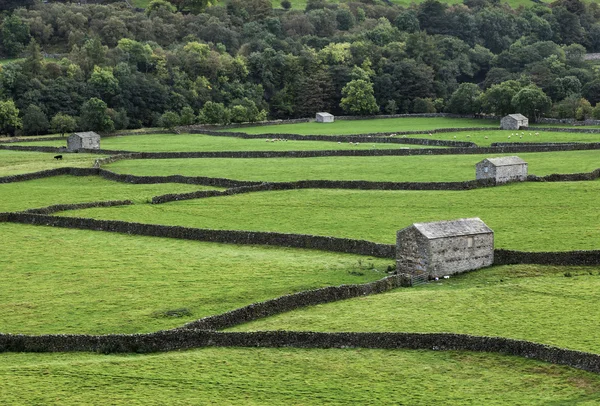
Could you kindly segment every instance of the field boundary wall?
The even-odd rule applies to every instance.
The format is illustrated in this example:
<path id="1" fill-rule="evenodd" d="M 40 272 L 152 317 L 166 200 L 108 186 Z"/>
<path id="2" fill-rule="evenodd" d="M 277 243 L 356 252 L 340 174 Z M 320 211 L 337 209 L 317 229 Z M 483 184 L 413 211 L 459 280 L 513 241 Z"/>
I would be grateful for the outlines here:
<path id="1" fill-rule="evenodd" d="M 500 249 L 494 249 L 494 265 L 530 264 L 570 266 L 595 266 L 600 265 L 600 250 L 591 250 L 587 251 L 583 250 L 576 251 L 554 252 L 528 252 Z"/>
<path id="2" fill-rule="evenodd" d="M 424 349 L 438 351 L 469 351 L 497 353 L 522 357 L 571 367 L 600 374 L 600 355 L 555 347 L 527 341 L 498 337 L 489 337 L 447 333 L 334 333 L 287 331 L 237 332 L 223 332 L 200 330 L 172 330 L 146 334 L 93 336 L 95 335 L 43 335 L 37 336 L 0 334 L 0 352 L 68 352 L 79 351 L 109 353 L 148 353 L 206 347 L 245 347 L 280 348 L 284 347 L 305 348 L 358 348 L 381 349 Z"/>

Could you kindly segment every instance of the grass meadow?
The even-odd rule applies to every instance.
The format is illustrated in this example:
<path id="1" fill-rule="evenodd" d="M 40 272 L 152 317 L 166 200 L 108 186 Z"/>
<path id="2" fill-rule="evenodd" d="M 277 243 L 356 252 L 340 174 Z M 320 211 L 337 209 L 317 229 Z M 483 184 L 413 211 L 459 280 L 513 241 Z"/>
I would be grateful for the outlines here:
<path id="1" fill-rule="evenodd" d="M 0 353 L 0 397 L 3 404 L 377 404 L 541 405 L 556 404 L 597 405 L 600 401 L 600 375 L 523 358 L 484 353 L 414 350 L 254 348 L 206 348 L 153 354 L 104 355 L 92 353 Z M 174 328 L 197 319 L 286 294 L 326 286 L 373 281 L 382 278 L 394 260 L 312 250 L 212 243 L 0 222 L 0 332 L 29 334 L 108 333 L 139 333 Z M 131 206 L 65 211 L 58 215 L 88 217 L 203 228 L 290 232 L 362 239 L 393 244 L 396 231 L 413 223 L 478 216 L 495 231 L 496 247 L 527 251 L 555 251 L 599 249 L 600 180 L 579 182 L 528 182 L 468 191 L 377 191 L 313 189 L 252 193 L 151 205 L 151 196 L 208 189 L 199 185 L 173 184 L 137 185 L 110 181 L 97 177 L 62 176 L 0 185 L 0 212 L 42 207 L 55 204 L 124 199 L 134 200 Z M 490 267 L 434 283 L 302 309 L 239 326 L 232 330 L 286 329 L 326 331 L 382 331 L 451 332 L 510 337 L 600 354 L 596 337 L 600 311 L 600 267 L 553 267 L 517 265 Z M 386 181 L 456 181 L 474 179 L 474 164 L 487 156 L 450 155 L 446 156 L 304 158 L 300 159 L 193 159 L 120 161 L 105 168 L 130 174 L 214 176 L 245 180 L 281 181 L 305 179 L 336 179 Z M 149 151 L 347 149 L 354 145 L 306 141 L 270 142 L 198 135 L 162 134 L 104 138 L 103 148 Z M 338 121 L 333 126 L 308 123 L 287 128 L 290 133 L 315 133 L 315 127 L 335 133 L 371 132 L 483 125 L 481 120 L 429 119 Z M 64 166 L 89 167 L 100 155 L 64 154 L 64 161 L 55 161 L 52 154 L 0 150 L 0 177 Z M 521 154 L 533 174 L 588 172 L 599 167 L 598 150 Z M 541 133 L 542 140 L 583 142 L 598 139 L 596 135 Z M 507 138 L 492 121 L 485 143 Z M 453 139 L 468 135 L 461 131 L 451 134 L 435 134 L 433 138 Z M 252 131 L 286 129 L 282 125 L 248 129 Z M 401 147 L 382 144 L 375 148 Z"/>
<path id="2" fill-rule="evenodd" d="M 128 184 L 106 180 L 96 176 L 86 176 L 82 177 L 65 175 L 20 182 L 0 184 L 0 212 L 25 210 L 31 208 L 38 208 L 58 204 L 91 202 L 105 200 L 131 200 L 138 203 L 150 201 L 153 196 L 171 193 L 181 193 L 214 188 L 197 185 L 180 184 L 176 183 L 154 184 Z"/>
<path id="3" fill-rule="evenodd" d="M 596 338 L 597 327 L 600 322 L 600 267 L 554 267 L 535 265 L 511 265 L 492 267 L 409 289 L 398 289 L 387 293 L 310 307 L 238 326 L 233 330 L 306 330 L 310 331 L 449 332 L 488 336 L 499 336 L 532 341 L 565 348 L 596 353 L 600 353 L 600 344 Z M 337 317 L 327 317 L 333 313 Z"/>
<path id="4" fill-rule="evenodd" d="M 482 353 L 405 350 L 341 349 L 313 349 L 205 348 L 198 350 L 147 355 L 100 355 L 83 353 L 61 354 L 0 354 L 0 390 L 6 404 L 174 404 L 242 404 L 247 405 L 270 404 L 334 405 L 345 404 L 395 404 L 428 405 L 436 404 L 491 405 L 521 404 L 534 405 L 562 404 L 595 405 L 599 402 L 600 375 L 521 358 Z"/>
<path id="5" fill-rule="evenodd" d="M 0 331 L 7 333 L 39 334 L 50 333 L 87 333 L 92 334 L 148 332 L 177 327 L 187 322 L 293 292 L 346 283 L 362 283 L 382 278 L 388 265 L 394 265 L 394 261 L 328 252 L 260 246 L 241 246 L 80 230 L 0 223 L 0 234 L 9 236 L 0 247 Z"/>
<path id="6" fill-rule="evenodd" d="M 256 193 L 174 202 L 157 205 L 141 204 L 123 207 L 88 209 L 64 212 L 65 216 L 88 217 L 206 228 L 288 232 L 362 239 L 385 243 L 395 243 L 396 231 L 414 223 L 472 217 L 479 217 L 495 231 L 496 247 L 527 251 L 561 251 L 581 249 L 598 249 L 600 234 L 598 215 L 600 208 L 600 180 L 584 182 L 521 183 L 500 187 L 461 191 L 370 191 L 327 189 L 310 189 Z"/>
<path id="7" fill-rule="evenodd" d="M 91 167 L 96 159 L 104 157 L 102 155 L 92 154 L 62 154 L 64 159 L 60 160 L 54 159 L 55 153 L 32 152 L 5 150 L 0 150 L 0 176 L 6 176 L 40 171 L 64 167 Z"/>
<path id="8" fill-rule="evenodd" d="M 101 139 L 101 145 L 102 149 L 147 152 L 214 151 L 276 151 L 327 150 L 376 149 L 415 148 L 425 148 L 426 146 L 408 144 L 368 143 L 359 144 L 358 146 L 347 143 L 343 143 L 323 141 L 306 141 L 302 140 L 272 141 L 274 138 L 256 139 L 244 139 L 232 137 L 213 136 L 198 134 L 150 134 L 146 135 L 135 135 L 107 137 Z M 58 147 L 65 146 L 65 142 L 61 140 L 50 140 L 46 141 L 30 141 L 17 143 L 12 145 L 39 146 L 51 146 Z"/>
<path id="9" fill-rule="evenodd" d="M 459 155 L 347 157 L 283 158 L 219 158 L 163 159 L 157 160 L 147 159 L 123 160 L 104 166 L 104 168 L 120 173 L 149 176 L 161 176 L 177 174 L 192 176 L 222 177 L 239 180 L 268 181 L 275 182 L 305 180 L 358 180 L 408 182 L 437 182 L 462 181 L 475 179 L 475 164 L 491 155 Z M 541 176 L 556 173 L 570 173 L 589 172 L 600 167 L 600 154 L 597 149 L 586 151 L 569 151 L 538 153 L 521 153 L 517 155 L 527 161 L 529 173 Z M 516 155 L 512 154 L 495 154 L 492 156 L 505 156 Z"/>

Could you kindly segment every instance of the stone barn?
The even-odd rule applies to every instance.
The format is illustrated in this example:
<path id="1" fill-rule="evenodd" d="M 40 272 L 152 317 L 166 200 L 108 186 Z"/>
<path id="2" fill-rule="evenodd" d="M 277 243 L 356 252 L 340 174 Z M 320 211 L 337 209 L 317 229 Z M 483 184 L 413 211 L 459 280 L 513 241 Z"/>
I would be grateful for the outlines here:
<path id="1" fill-rule="evenodd" d="M 494 233 L 480 218 L 468 218 L 448 221 L 425 223 L 416 223 L 397 232 L 396 257 L 398 274 L 406 274 L 415 277 L 435 278 L 481 268 L 492 265 L 494 253 Z"/>
<path id="2" fill-rule="evenodd" d="M 481 161 L 476 164 L 476 179 L 495 179 L 497 183 L 504 183 L 514 181 L 524 181 L 527 179 L 528 169 L 528 163 L 517 156 L 508 156 L 510 157 L 488 158 Z"/>
<path id="3" fill-rule="evenodd" d="M 316 122 L 323 123 L 327 123 L 334 122 L 334 117 L 332 114 L 325 112 L 318 112 L 320 113 L 316 113 Z"/>
<path id="4" fill-rule="evenodd" d="M 67 149 L 71 151 L 82 149 L 100 149 L 100 135 L 94 132 L 77 132 L 79 133 L 74 133 L 67 138 Z"/>
<path id="5" fill-rule="evenodd" d="M 506 130 L 518 130 L 522 127 L 528 127 L 528 118 L 520 114 L 511 114 L 506 116 L 501 119 L 501 129 Z"/>

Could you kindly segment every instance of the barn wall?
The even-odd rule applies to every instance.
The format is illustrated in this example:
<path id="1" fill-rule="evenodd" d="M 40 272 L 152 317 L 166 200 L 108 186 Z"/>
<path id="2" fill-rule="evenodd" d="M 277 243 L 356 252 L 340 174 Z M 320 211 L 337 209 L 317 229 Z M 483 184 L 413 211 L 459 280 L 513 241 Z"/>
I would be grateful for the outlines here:
<path id="1" fill-rule="evenodd" d="M 493 233 L 487 234 L 480 234 L 468 236 L 461 236 L 442 238 L 430 240 L 430 247 L 431 257 L 427 271 L 433 277 L 440 277 L 477 269 L 492 265 L 493 261 L 494 246 L 493 239 Z M 469 248 L 469 238 L 472 238 L 472 246 Z"/>
<path id="2" fill-rule="evenodd" d="M 496 177 L 496 167 L 490 163 L 486 163 L 480 163 L 476 164 L 476 178 L 477 180 L 482 179 L 495 179 Z M 485 167 L 488 167 L 488 172 L 485 172 Z"/>
<path id="3" fill-rule="evenodd" d="M 510 165 L 497 167 L 495 171 L 496 173 L 496 181 L 500 183 L 501 182 L 520 181 L 524 181 L 527 179 L 528 165 L 526 164 L 520 164 L 518 165 Z"/>
<path id="4" fill-rule="evenodd" d="M 82 148 L 89 149 L 100 149 L 100 139 L 99 137 L 97 138 L 86 138 L 82 139 Z"/>
<path id="5" fill-rule="evenodd" d="M 419 274 L 426 272 L 428 256 L 427 251 L 427 242 L 419 232 L 413 227 L 397 231 L 396 256 L 396 268 L 399 273 Z"/>

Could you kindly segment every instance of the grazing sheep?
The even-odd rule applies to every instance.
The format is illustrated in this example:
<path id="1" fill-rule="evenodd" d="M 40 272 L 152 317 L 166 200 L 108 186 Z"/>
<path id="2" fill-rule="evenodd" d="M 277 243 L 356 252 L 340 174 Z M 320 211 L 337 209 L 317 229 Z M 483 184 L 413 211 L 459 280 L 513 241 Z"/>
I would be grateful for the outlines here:
<path id="1" fill-rule="evenodd" d="M 486 139 L 488 139 L 488 136 L 483 137 Z"/>

